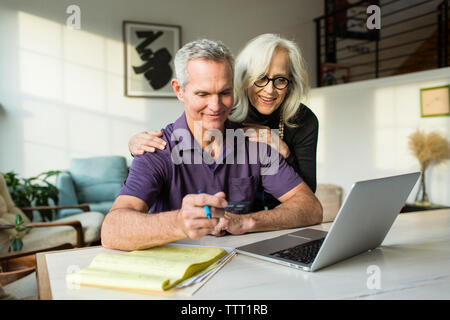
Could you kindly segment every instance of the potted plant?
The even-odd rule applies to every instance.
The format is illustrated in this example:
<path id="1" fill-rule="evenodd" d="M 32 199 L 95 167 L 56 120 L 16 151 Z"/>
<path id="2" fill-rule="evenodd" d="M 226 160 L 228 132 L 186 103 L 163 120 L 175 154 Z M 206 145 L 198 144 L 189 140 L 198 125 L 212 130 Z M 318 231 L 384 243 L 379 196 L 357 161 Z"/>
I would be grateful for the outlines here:
<path id="1" fill-rule="evenodd" d="M 51 177 L 58 175 L 61 171 L 55 170 L 44 172 L 34 177 L 24 178 L 19 177 L 17 173 L 13 172 L 7 172 L 4 176 L 7 186 L 13 200 L 17 207 L 22 208 L 36 206 L 51 206 L 50 199 L 52 200 L 55 205 L 58 201 L 58 188 L 47 180 Z M 42 221 L 52 221 L 54 216 L 54 210 L 46 209 L 48 210 L 39 210 Z M 26 211 L 24 212 L 31 221 L 33 220 L 33 211 Z"/>

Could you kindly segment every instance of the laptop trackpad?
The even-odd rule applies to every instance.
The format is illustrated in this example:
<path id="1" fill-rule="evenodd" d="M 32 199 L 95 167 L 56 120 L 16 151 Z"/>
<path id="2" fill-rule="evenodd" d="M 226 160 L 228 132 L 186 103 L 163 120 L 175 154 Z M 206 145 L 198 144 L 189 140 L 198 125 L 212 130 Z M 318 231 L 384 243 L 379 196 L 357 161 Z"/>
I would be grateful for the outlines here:
<path id="1" fill-rule="evenodd" d="M 301 230 L 288 234 L 291 236 L 296 236 L 306 238 L 312 240 L 318 240 L 323 238 L 326 237 L 327 233 L 328 232 L 324 231 L 313 229 L 308 228 Z"/>
<path id="2" fill-rule="evenodd" d="M 306 238 L 294 237 L 287 235 L 282 236 L 278 237 L 261 241 L 251 244 L 237 248 L 238 249 L 243 251 L 247 251 L 252 253 L 265 255 L 269 255 L 274 252 L 284 249 L 290 248 L 300 244 L 310 242 L 311 240 Z"/>
<path id="3" fill-rule="evenodd" d="M 246 251 L 257 254 L 268 255 L 277 251 L 278 251 L 316 240 L 324 238 L 328 232 L 312 229 L 304 229 L 298 231 L 274 238 L 261 241 L 251 244 L 247 245 L 237 248 L 239 250 Z"/>

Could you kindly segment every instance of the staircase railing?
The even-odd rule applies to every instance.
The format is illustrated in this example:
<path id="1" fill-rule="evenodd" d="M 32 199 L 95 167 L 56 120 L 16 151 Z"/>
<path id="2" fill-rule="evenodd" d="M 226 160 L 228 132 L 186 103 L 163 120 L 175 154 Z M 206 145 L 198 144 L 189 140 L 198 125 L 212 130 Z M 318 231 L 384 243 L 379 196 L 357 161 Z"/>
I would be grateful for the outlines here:
<path id="1" fill-rule="evenodd" d="M 438 7 L 438 67 L 440 68 L 449 66 L 449 22 L 448 18 L 449 14 L 448 15 L 449 9 L 449 0 L 444 0 Z"/>
<path id="2" fill-rule="evenodd" d="M 420 1 L 392 0 L 363 0 L 344 7 L 339 7 L 340 0 L 325 0 L 325 15 L 314 19 L 316 24 L 317 78 L 317 86 L 322 86 L 376 78 L 397 74 L 445 67 L 449 66 L 448 58 L 449 36 L 448 20 L 449 0 L 444 0 L 437 6 L 437 0 Z M 368 19 L 374 19 L 367 11 L 368 6 L 377 6 L 380 10 L 381 25 L 379 29 L 369 29 Z"/>

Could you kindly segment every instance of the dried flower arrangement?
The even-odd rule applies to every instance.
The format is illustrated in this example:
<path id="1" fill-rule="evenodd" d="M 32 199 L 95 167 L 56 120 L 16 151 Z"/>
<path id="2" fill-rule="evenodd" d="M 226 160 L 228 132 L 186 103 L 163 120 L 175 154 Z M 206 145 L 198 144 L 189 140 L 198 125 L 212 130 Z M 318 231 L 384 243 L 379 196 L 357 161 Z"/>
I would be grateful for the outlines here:
<path id="1" fill-rule="evenodd" d="M 432 206 L 427 195 L 425 184 L 425 173 L 427 168 L 432 164 L 437 164 L 450 158 L 450 144 L 448 140 L 437 132 L 433 131 L 428 134 L 420 130 L 417 130 L 409 136 L 409 141 L 408 145 L 414 156 L 418 159 L 421 170 L 421 183 L 414 204 L 422 206 Z"/>

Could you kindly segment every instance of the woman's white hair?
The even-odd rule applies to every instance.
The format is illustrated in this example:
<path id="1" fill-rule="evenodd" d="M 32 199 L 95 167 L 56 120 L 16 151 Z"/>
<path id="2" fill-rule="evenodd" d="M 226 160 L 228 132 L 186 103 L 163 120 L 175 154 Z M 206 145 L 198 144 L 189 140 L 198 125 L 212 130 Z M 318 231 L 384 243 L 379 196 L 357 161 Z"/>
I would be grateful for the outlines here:
<path id="1" fill-rule="evenodd" d="M 274 34 L 263 34 L 249 41 L 236 59 L 234 84 L 235 104 L 233 111 L 229 117 L 231 121 L 242 122 L 246 120 L 248 114 L 249 106 L 248 89 L 253 85 L 255 81 L 267 74 L 273 54 L 276 49 L 284 49 L 288 54 L 290 62 L 290 78 L 291 82 L 288 88 L 288 92 L 281 106 L 281 115 L 285 124 L 290 127 L 297 126 L 289 121 L 296 113 L 301 104 L 301 100 L 308 94 L 309 87 L 306 66 L 300 50 L 295 42 L 282 38 L 278 35 Z"/>
<path id="2" fill-rule="evenodd" d="M 219 61 L 224 60 L 228 62 L 233 70 L 234 64 L 234 59 L 231 52 L 222 42 L 205 39 L 199 39 L 186 44 L 180 49 L 176 53 L 174 61 L 176 76 L 183 91 L 188 81 L 187 65 L 190 60 L 197 59 L 201 59 Z"/>

